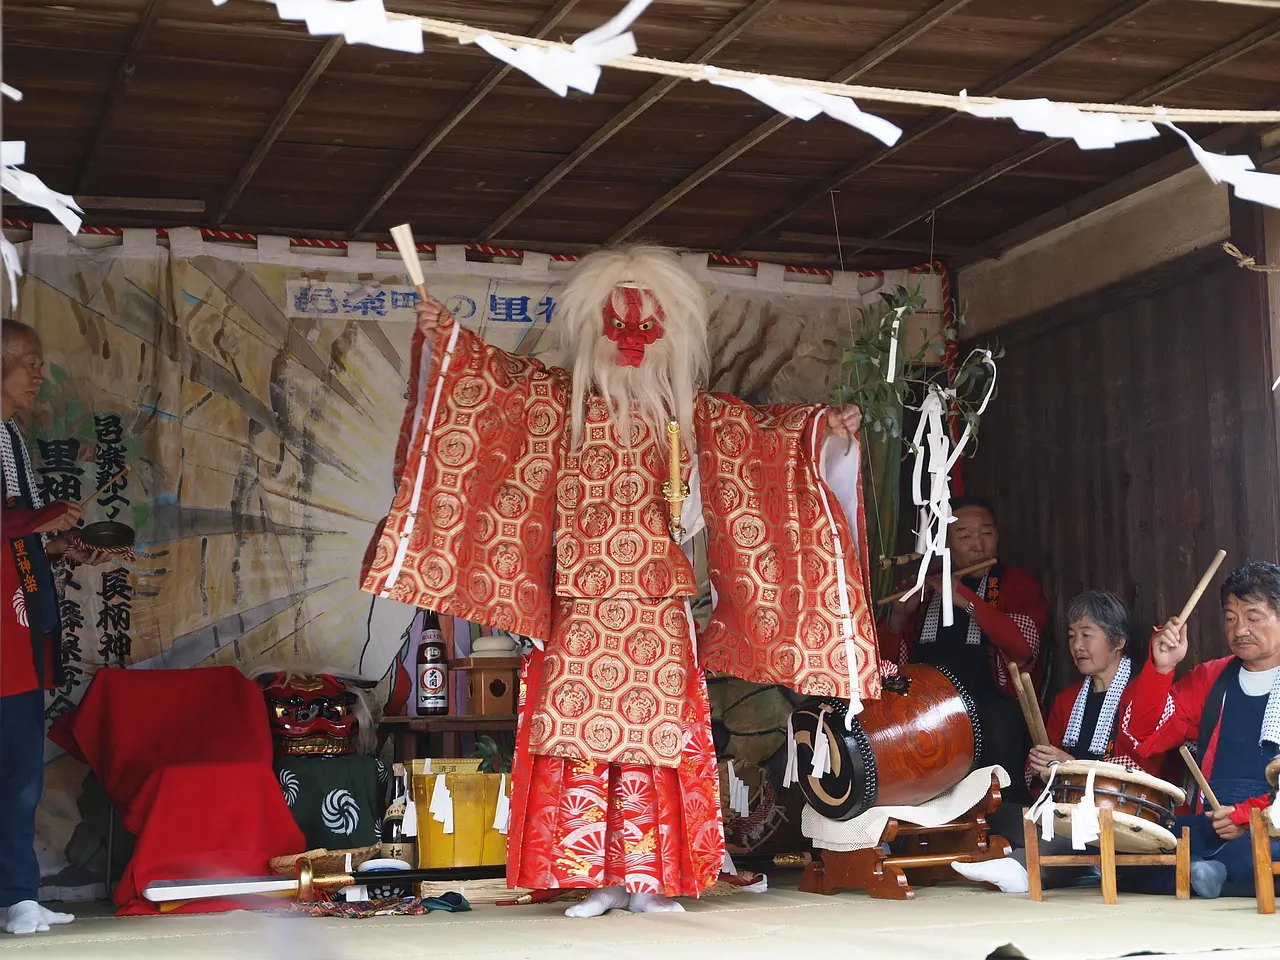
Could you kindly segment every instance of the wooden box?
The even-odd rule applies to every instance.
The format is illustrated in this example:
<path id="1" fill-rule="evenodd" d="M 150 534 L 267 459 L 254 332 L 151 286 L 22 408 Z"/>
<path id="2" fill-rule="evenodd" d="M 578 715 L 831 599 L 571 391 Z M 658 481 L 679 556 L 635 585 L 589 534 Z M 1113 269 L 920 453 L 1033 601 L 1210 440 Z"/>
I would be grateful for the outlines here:
<path id="1" fill-rule="evenodd" d="M 473 716 L 512 715 L 516 713 L 521 661 L 520 657 L 471 657 L 451 661 L 450 669 L 465 672 L 466 694 L 466 714 Z"/>
<path id="2" fill-rule="evenodd" d="M 433 869 L 505 865 L 507 836 L 494 828 L 499 792 L 503 783 L 503 774 L 463 774 L 433 774 L 415 775 L 413 787 L 418 826 L 417 847 L 419 869 Z M 430 810 L 436 778 L 444 776 L 453 803 L 453 833 L 444 833 L 445 825 L 435 819 Z M 507 776 L 505 781 L 507 797 L 511 793 L 511 778 Z"/>

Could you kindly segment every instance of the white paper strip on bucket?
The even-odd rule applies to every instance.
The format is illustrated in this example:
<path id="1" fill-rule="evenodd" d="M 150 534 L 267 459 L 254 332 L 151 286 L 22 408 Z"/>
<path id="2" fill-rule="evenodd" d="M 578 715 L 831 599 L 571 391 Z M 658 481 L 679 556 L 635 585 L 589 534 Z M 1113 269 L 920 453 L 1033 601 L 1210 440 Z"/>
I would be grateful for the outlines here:
<path id="1" fill-rule="evenodd" d="M 508 832 L 510 817 L 510 802 L 507 792 L 506 774 L 502 774 L 493 825 L 493 829 L 504 835 Z"/>
<path id="2" fill-rule="evenodd" d="M 447 776 L 443 774 L 437 774 L 429 806 L 429 811 L 435 821 L 441 823 L 445 834 L 452 834 L 454 813 L 452 797 L 447 785 Z"/>

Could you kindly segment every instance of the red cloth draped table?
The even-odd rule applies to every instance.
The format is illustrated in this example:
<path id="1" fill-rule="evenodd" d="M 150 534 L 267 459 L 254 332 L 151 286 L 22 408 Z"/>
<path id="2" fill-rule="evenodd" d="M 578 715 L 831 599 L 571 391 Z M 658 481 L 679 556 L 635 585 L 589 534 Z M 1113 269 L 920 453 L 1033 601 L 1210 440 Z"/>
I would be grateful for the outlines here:
<path id="1" fill-rule="evenodd" d="M 273 750 L 266 708 L 260 686 L 230 667 L 165 671 L 107 669 L 98 672 L 77 709 L 58 719 L 49 738 L 93 769 L 127 828 L 138 837 L 133 856 L 114 894 L 122 915 L 157 913 L 157 907 L 141 897 L 141 891 L 154 880 L 265 875 L 271 858 L 303 851 L 306 843 L 285 801 L 272 768 Z M 232 909 L 245 904 L 227 900 L 209 900 L 178 907 L 178 911 L 203 912 Z"/>

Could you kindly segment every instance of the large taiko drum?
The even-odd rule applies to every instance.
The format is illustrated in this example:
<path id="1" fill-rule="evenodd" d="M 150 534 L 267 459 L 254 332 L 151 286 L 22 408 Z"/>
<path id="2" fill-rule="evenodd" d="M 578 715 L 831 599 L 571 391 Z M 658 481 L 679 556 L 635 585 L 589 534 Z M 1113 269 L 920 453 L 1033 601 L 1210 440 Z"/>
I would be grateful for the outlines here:
<path id="1" fill-rule="evenodd" d="M 908 665 L 897 677 L 885 681 L 881 698 L 868 701 L 846 730 L 847 703 L 834 699 L 811 700 L 793 711 L 792 724 L 797 749 L 799 783 L 807 802 L 820 815 L 838 821 L 850 820 L 874 806 L 919 804 L 931 800 L 960 782 L 971 772 L 982 751 L 981 730 L 973 700 L 948 670 L 922 665 Z M 813 755 L 819 729 L 825 730 L 829 756 L 828 771 L 819 777 L 813 775 Z"/>

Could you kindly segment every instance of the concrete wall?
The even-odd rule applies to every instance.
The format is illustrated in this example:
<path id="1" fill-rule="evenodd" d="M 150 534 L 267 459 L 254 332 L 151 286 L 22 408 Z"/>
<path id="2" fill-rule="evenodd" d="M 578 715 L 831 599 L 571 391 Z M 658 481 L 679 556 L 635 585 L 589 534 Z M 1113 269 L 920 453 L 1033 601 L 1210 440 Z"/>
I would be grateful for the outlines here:
<path id="1" fill-rule="evenodd" d="M 958 288 L 967 308 L 966 338 L 978 335 L 1137 274 L 1190 252 L 1226 239 L 1230 232 L 1227 188 L 1213 183 L 1198 166 L 1010 250 L 998 259 L 983 261 L 958 271 Z"/>

